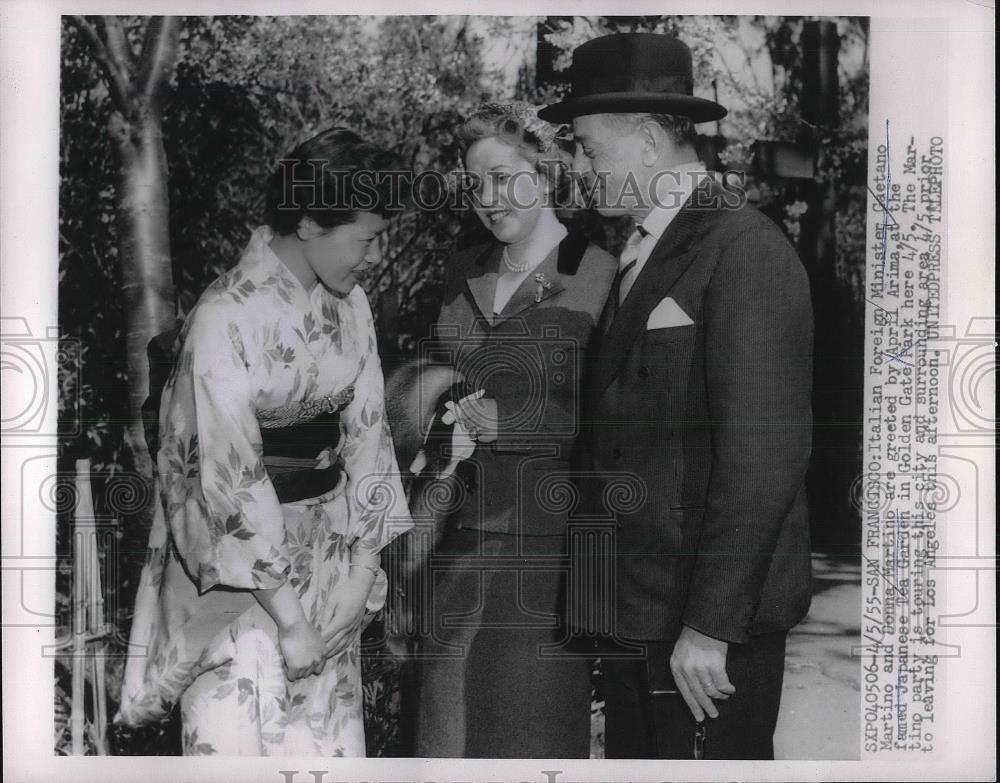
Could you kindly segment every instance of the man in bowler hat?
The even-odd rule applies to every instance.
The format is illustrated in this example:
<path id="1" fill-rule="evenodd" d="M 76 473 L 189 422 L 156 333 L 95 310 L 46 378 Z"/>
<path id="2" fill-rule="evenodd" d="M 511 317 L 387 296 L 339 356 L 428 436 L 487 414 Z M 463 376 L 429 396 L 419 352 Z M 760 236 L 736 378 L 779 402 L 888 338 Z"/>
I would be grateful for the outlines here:
<path id="1" fill-rule="evenodd" d="M 541 111 L 543 119 L 574 124 L 576 163 L 601 214 L 633 216 L 636 226 L 622 254 L 584 394 L 581 457 L 583 509 L 591 515 L 609 513 L 606 477 L 629 474 L 642 484 L 642 501 L 616 510 L 613 598 L 596 607 L 607 616 L 615 649 L 602 649 L 606 711 L 606 754 L 612 758 L 771 759 L 780 699 L 787 631 L 806 615 L 811 598 L 809 533 L 804 479 L 811 449 L 812 315 L 807 275 L 779 228 L 703 169 L 694 148 L 694 124 L 723 118 L 726 108 L 693 95 L 692 53 L 679 39 L 654 34 L 615 34 L 592 40 L 574 50 L 568 98 Z"/>

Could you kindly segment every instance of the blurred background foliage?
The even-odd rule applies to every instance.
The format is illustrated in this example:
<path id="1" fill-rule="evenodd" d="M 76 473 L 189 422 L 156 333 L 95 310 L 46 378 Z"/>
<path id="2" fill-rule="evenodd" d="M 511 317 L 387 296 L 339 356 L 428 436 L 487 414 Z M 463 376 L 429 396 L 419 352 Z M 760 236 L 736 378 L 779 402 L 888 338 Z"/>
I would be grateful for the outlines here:
<path id="1" fill-rule="evenodd" d="M 820 116 L 809 106 L 818 88 L 809 65 L 816 56 L 804 31 L 818 20 L 794 17 L 272 17 L 185 17 L 164 108 L 163 131 L 167 161 L 172 265 L 179 316 L 188 311 L 211 279 L 236 262 L 252 230 L 262 222 L 265 181 L 280 155 L 324 127 L 343 124 L 398 153 L 413 170 L 452 171 L 462 163 L 453 128 L 480 101 L 519 98 L 545 103 L 563 93 L 571 48 L 606 32 L 639 30 L 680 36 L 695 52 L 697 93 L 731 107 L 722 123 L 700 126 L 703 158 L 711 167 L 744 170 L 751 201 L 784 228 L 810 273 L 817 319 L 816 444 L 810 483 L 816 547 L 842 553 L 857 551 L 860 522 L 849 491 L 860 464 L 868 88 L 866 19 L 826 19 L 825 30 L 835 32 L 835 109 Z M 123 650 L 148 531 L 128 512 L 149 498 L 116 505 L 107 488 L 132 469 L 122 436 L 127 414 L 121 286 L 115 212 L 116 162 L 107 129 L 112 104 L 92 54 L 76 26 L 63 25 L 60 103 L 59 311 L 61 336 L 78 344 L 78 353 L 64 352 L 62 418 L 61 467 L 70 471 L 75 457 L 92 460 L 96 514 L 118 519 L 115 552 L 104 551 L 108 615 L 115 631 L 111 652 Z M 406 212 L 392 224 L 386 256 L 366 282 L 378 323 L 385 367 L 412 355 L 436 316 L 446 261 L 458 246 L 482 239 L 483 229 L 473 217 L 446 210 Z M 399 664 L 377 644 L 365 660 L 369 755 L 397 755 L 406 750 Z M 175 754 L 180 746 L 175 723 L 137 731 L 111 731 L 111 753 Z M 622 222 L 580 213 L 571 219 L 612 252 L 618 253 L 627 231 Z M 67 666 L 57 660 L 56 749 L 66 753 Z M 810 165 L 791 172 L 762 160 L 764 150 L 789 148 Z M 123 660 L 108 659 L 110 714 L 114 714 Z M 60 618 L 68 623 L 70 579 L 65 567 L 57 578 Z M 69 556 L 71 508 L 59 513 L 59 551 Z M 126 18 L 128 37 L 138 45 L 148 18 Z"/>

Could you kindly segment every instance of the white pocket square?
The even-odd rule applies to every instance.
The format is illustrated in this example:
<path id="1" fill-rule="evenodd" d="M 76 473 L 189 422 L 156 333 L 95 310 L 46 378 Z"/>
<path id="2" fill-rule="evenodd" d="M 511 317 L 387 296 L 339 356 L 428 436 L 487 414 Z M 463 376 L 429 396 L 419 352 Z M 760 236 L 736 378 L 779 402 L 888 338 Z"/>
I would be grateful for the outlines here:
<path id="1" fill-rule="evenodd" d="M 646 328 L 648 330 L 682 326 L 693 324 L 693 321 L 671 297 L 666 297 L 658 304 L 650 314 L 647 321 Z"/>

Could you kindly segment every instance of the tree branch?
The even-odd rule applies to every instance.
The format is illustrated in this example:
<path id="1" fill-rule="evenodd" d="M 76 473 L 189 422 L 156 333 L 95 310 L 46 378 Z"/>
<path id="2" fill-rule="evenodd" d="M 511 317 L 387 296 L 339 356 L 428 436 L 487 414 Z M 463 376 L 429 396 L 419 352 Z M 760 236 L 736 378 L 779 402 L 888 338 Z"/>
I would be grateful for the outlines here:
<path id="1" fill-rule="evenodd" d="M 123 115 L 127 115 L 130 109 L 129 90 L 127 83 L 123 79 L 122 73 L 94 25 L 89 22 L 84 16 L 74 15 L 69 18 L 88 42 L 93 56 L 104 74 L 116 109 Z"/>
<path id="2" fill-rule="evenodd" d="M 420 30 L 423 23 L 416 23 L 416 17 L 409 17 L 411 31 L 417 48 L 418 56 L 422 58 L 424 52 L 420 36 Z"/>
<path id="3" fill-rule="evenodd" d="M 102 17 L 107 47 L 125 76 L 130 80 L 134 74 L 136 57 L 127 36 L 121 17 L 110 15 Z"/>
<path id="4" fill-rule="evenodd" d="M 392 257 L 379 271 L 373 285 L 377 289 L 386 275 L 402 256 L 408 252 L 422 234 L 418 231 L 415 231 L 406 242 Z"/>
<path id="5" fill-rule="evenodd" d="M 139 70 L 137 79 L 138 93 L 147 99 L 153 99 L 162 88 L 168 77 L 168 73 L 175 63 L 180 29 L 179 16 L 158 16 L 149 19 L 140 57 Z"/>

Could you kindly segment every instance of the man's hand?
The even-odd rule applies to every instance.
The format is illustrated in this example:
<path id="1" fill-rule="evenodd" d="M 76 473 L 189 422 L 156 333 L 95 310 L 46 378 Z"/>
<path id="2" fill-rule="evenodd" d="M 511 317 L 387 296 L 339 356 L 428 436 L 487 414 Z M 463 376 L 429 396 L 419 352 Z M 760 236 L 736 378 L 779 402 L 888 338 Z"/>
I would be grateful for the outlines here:
<path id="1" fill-rule="evenodd" d="M 729 680 L 726 671 L 728 643 L 705 635 L 685 625 L 681 632 L 670 660 L 670 667 L 678 688 L 697 722 L 703 721 L 706 713 L 713 718 L 719 717 L 713 699 L 728 699 L 736 690 Z"/>

